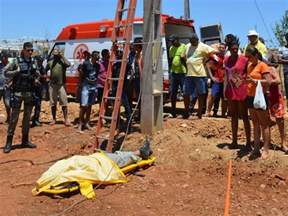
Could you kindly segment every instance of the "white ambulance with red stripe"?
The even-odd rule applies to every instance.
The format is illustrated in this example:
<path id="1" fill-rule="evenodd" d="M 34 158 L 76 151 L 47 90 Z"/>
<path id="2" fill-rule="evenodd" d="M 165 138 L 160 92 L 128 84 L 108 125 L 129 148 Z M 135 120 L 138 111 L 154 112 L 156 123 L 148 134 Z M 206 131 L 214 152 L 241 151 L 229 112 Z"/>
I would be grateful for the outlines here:
<path id="1" fill-rule="evenodd" d="M 86 50 L 90 52 L 95 51 L 101 52 L 102 49 L 110 49 L 112 44 L 111 41 L 111 36 L 113 28 L 113 20 L 100 20 L 102 21 L 74 24 L 64 27 L 56 39 L 55 43 L 50 51 L 50 55 L 56 47 L 59 48 L 64 55 L 71 63 L 71 67 L 68 68 L 66 72 L 67 79 L 66 80 L 67 93 L 76 97 L 77 92 L 78 74 L 77 69 L 83 58 L 83 54 Z M 168 40 L 169 36 L 174 35 L 178 36 L 181 42 L 188 43 L 190 35 L 195 31 L 192 20 L 185 20 L 176 18 L 166 15 L 161 15 L 162 25 L 161 30 L 163 53 L 162 59 L 163 61 L 163 72 L 164 76 L 163 85 L 163 91 L 168 94 L 169 86 L 169 75 L 168 52 L 170 44 Z M 133 38 L 142 37 L 143 33 L 143 18 L 135 18 L 133 26 Z M 119 33 L 123 35 L 123 30 Z"/>

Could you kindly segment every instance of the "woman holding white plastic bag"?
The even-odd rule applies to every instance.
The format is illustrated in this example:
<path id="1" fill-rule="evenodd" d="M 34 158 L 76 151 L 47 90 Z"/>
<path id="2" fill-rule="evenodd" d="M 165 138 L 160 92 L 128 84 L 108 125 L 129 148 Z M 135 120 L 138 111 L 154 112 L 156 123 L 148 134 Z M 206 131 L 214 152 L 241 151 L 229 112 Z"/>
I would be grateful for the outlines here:
<path id="1" fill-rule="evenodd" d="M 246 100 L 250 115 L 253 123 L 254 139 L 254 148 L 250 156 L 251 159 L 257 158 L 259 155 L 263 159 L 268 159 L 270 140 L 270 118 L 268 108 L 268 101 L 267 92 L 270 82 L 270 78 L 269 69 L 268 65 L 262 62 L 262 57 L 258 50 L 253 47 L 247 49 L 245 54 L 249 61 L 247 68 L 248 77 L 247 80 L 247 96 Z M 261 131 L 263 132 L 264 147 L 260 153 L 260 145 Z M 262 86 L 262 95 L 259 91 Z M 258 88 L 256 87 L 258 83 Z M 258 93 L 256 95 L 257 89 Z"/>

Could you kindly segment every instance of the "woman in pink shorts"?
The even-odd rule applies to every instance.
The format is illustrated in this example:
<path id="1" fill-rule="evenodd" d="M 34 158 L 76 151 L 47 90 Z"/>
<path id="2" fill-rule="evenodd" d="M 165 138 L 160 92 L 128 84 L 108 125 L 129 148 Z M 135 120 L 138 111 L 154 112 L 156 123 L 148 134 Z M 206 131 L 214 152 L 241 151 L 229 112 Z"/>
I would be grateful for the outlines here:
<path id="1" fill-rule="evenodd" d="M 226 57 L 224 61 L 225 69 L 225 81 L 224 94 L 228 101 L 228 105 L 229 111 L 231 115 L 232 139 L 232 143 L 229 148 L 238 148 L 237 136 L 238 128 L 238 123 L 239 117 L 243 119 L 246 137 L 246 147 L 251 151 L 251 145 L 250 141 L 251 137 L 251 131 L 250 124 L 248 116 L 248 109 L 245 101 L 247 94 L 247 83 L 246 85 L 247 69 L 246 71 L 248 61 L 246 57 L 238 54 L 239 46 L 239 42 L 238 38 L 234 38 L 236 39 L 228 44 L 227 45 L 231 55 Z"/>

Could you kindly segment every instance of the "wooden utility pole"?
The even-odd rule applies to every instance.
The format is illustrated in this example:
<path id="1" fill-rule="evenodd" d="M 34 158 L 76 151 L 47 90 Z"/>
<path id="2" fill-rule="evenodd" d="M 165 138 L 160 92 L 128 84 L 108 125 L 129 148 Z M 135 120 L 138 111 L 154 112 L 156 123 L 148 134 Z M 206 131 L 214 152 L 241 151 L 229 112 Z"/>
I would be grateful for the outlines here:
<path id="1" fill-rule="evenodd" d="M 152 135 L 153 132 L 157 130 L 161 130 L 163 125 L 163 93 L 162 95 L 163 87 L 162 54 L 161 33 L 161 0 L 144 0 L 144 31 L 143 35 L 144 47 L 143 51 L 144 65 L 142 74 L 141 89 L 142 87 L 141 108 L 141 132 L 147 135 Z"/>
<path id="2" fill-rule="evenodd" d="M 184 19 L 189 20 L 190 20 L 190 4 L 189 0 L 184 0 Z"/>

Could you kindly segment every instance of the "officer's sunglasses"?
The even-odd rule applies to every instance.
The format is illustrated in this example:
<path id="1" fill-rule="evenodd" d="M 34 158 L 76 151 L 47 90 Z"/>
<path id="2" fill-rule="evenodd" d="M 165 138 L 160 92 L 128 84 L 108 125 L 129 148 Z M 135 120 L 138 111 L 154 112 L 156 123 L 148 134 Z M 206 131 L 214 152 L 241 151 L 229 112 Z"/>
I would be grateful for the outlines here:
<path id="1" fill-rule="evenodd" d="M 35 50 L 31 49 L 24 49 L 28 52 L 33 52 Z"/>

